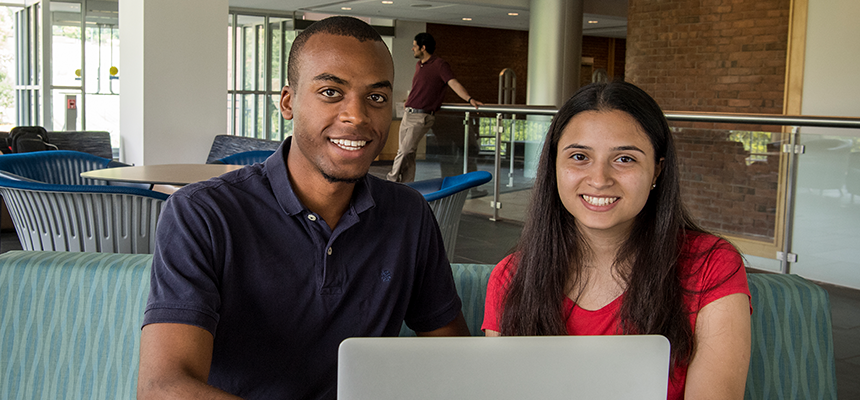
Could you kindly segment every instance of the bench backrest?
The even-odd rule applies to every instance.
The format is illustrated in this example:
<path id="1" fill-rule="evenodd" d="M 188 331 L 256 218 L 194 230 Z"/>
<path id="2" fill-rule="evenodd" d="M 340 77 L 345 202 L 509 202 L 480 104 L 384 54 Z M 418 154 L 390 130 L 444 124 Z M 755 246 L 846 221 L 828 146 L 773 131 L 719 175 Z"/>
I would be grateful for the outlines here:
<path id="1" fill-rule="evenodd" d="M 140 331 L 143 313 L 149 289 L 151 255 L 137 255 L 97 253 L 41 252 L 13 251 L 0 255 L 0 399 L 134 399 L 136 395 Z"/>
<path id="2" fill-rule="evenodd" d="M 131 255 L 99 253 L 34 252 L 13 251 L 0 255 L 0 398 L 70 398 L 131 399 L 135 397 L 139 351 L 140 326 L 149 288 L 151 255 Z M 745 399 L 795 398 L 836 399 L 835 367 L 829 299 L 826 290 L 795 275 L 748 274 L 752 298 L 752 350 Z M 453 264 L 452 269 L 466 320 L 473 335 L 480 336 L 487 282 L 493 266 L 482 264 Z M 401 335 L 414 335 L 405 325 Z"/>

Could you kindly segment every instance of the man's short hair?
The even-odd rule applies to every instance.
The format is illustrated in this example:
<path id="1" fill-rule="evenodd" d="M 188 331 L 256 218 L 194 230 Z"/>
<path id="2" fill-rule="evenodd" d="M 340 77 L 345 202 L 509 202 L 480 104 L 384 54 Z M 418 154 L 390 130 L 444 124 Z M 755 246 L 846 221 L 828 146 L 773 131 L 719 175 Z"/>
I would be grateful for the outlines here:
<path id="1" fill-rule="evenodd" d="M 320 33 L 324 33 L 333 35 L 353 37 L 362 42 L 367 41 L 383 42 L 382 38 L 376 30 L 364 21 L 353 17 L 341 16 L 334 16 L 315 22 L 298 34 L 291 47 L 288 60 L 288 84 L 293 87 L 297 82 L 299 77 L 298 72 L 302 49 L 308 40 L 314 35 Z"/>
<path id="2" fill-rule="evenodd" d="M 415 36 L 414 40 L 420 49 L 424 45 L 426 53 L 432 54 L 435 52 L 436 44 L 435 40 L 431 34 L 425 32 L 421 32 Z"/>

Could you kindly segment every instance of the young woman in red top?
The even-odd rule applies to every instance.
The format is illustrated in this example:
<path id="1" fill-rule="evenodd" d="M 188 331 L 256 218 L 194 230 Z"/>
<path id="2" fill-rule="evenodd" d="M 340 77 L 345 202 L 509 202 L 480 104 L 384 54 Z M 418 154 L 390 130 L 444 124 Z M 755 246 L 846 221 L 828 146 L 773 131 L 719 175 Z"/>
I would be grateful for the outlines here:
<path id="1" fill-rule="evenodd" d="M 586 85 L 564 104 L 553 121 L 541 156 L 528 215 L 516 252 L 499 263 L 490 277 L 483 328 L 487 336 L 510 335 L 563 335 L 662 334 L 671 342 L 671 364 L 667 398 L 671 399 L 739 399 L 743 397 L 750 354 L 750 312 L 749 291 L 740 253 L 727 242 L 702 230 L 690 219 L 681 202 L 678 162 L 670 129 L 658 104 L 640 88 L 623 82 Z"/>

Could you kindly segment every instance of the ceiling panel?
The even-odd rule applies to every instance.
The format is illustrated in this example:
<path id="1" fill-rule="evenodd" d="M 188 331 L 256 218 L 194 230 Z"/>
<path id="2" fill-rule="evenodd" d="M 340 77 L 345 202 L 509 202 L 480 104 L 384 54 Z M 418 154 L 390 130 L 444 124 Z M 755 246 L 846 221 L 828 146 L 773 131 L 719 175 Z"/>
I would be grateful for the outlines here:
<path id="1" fill-rule="evenodd" d="M 455 25 L 520 30 L 529 30 L 529 0 L 392 0 L 390 4 L 385 4 L 380 0 L 230 0 L 230 7 L 261 9 L 266 10 L 305 13 L 348 15 L 363 17 L 418 21 Z M 612 12 L 617 15 L 585 14 L 583 21 L 584 35 L 626 38 L 626 0 L 587 0 L 583 9 L 604 12 Z M 600 21 L 596 24 L 588 24 L 587 21 Z M 515 17 L 508 13 L 516 13 Z"/>

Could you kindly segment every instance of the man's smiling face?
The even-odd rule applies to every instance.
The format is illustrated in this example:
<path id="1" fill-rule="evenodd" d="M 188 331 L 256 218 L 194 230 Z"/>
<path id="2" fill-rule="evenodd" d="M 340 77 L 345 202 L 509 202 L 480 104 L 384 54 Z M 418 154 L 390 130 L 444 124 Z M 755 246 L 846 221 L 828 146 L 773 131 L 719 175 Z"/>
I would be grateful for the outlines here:
<path id="1" fill-rule="evenodd" d="M 298 68 L 298 80 L 295 85 L 282 91 L 281 110 L 284 117 L 293 120 L 293 146 L 300 157 L 291 157 L 295 152 L 291 149 L 289 163 L 292 176 L 307 176 L 319 173 L 330 182 L 354 182 L 366 175 L 372 162 L 385 146 L 392 117 L 392 103 L 393 62 L 384 42 L 362 41 L 352 37 L 320 33 L 310 37 L 304 46 Z"/>

